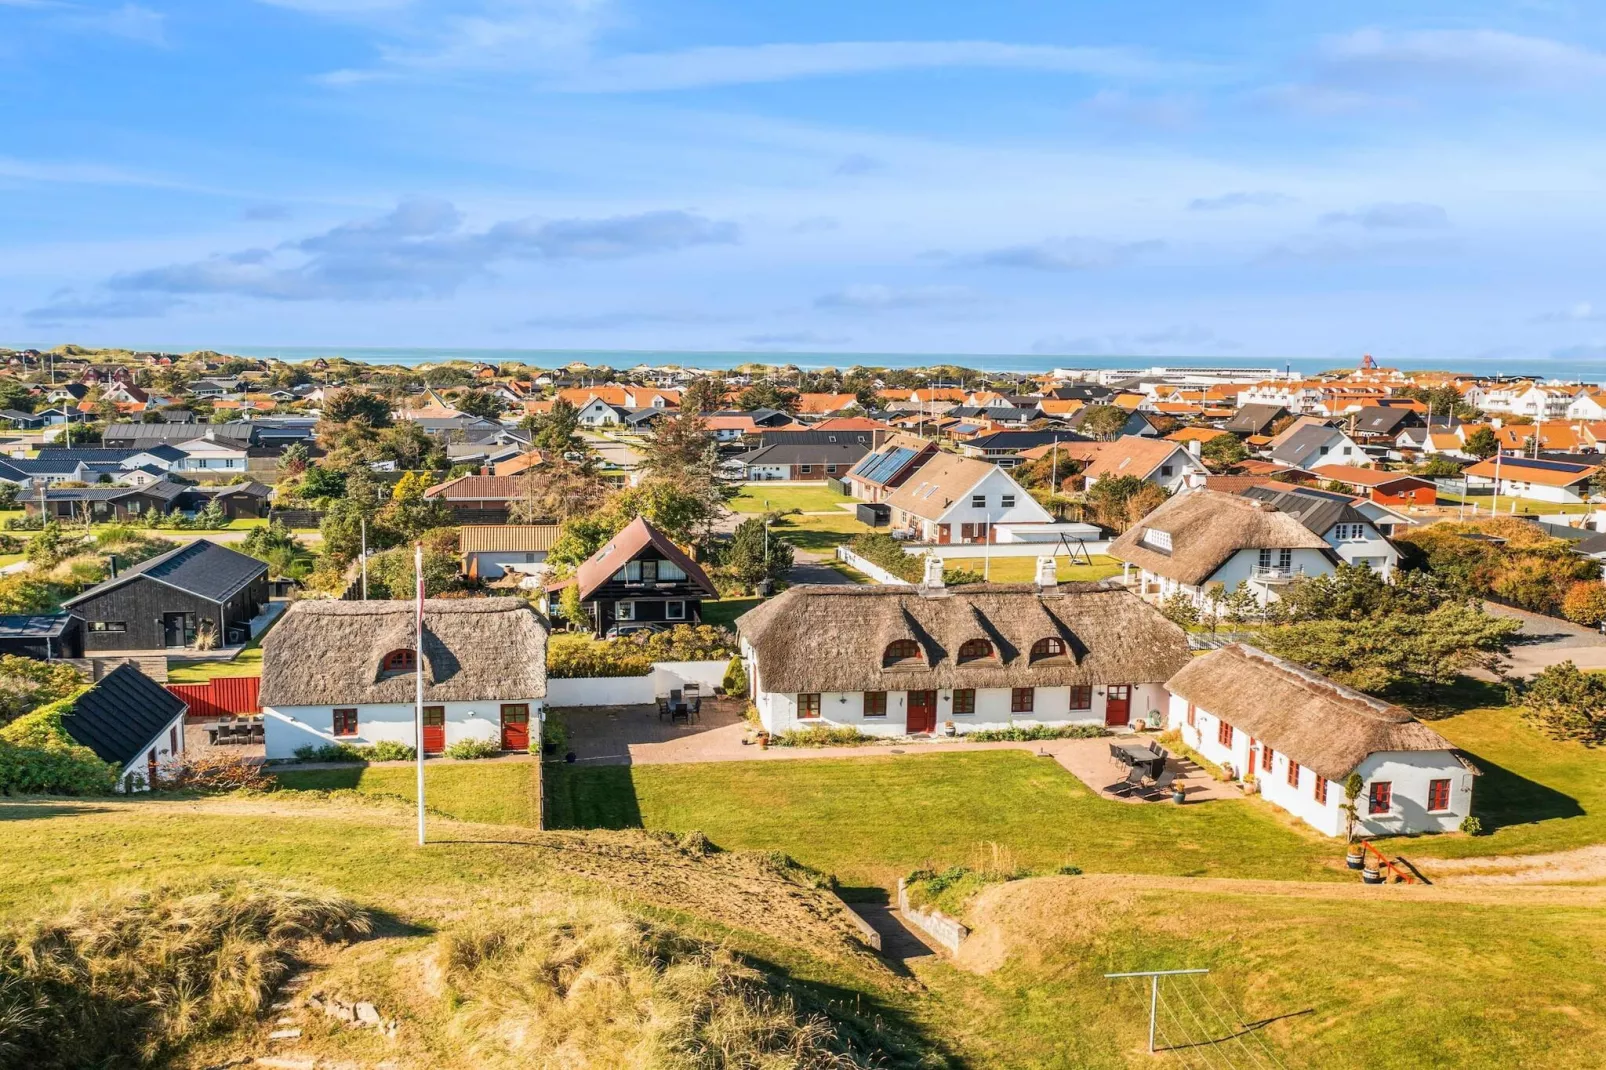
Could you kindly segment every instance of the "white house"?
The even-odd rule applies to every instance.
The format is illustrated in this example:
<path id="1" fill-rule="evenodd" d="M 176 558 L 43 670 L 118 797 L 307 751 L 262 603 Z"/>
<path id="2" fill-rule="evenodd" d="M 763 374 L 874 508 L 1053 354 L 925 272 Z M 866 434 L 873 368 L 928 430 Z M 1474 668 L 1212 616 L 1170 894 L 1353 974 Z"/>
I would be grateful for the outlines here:
<path id="1" fill-rule="evenodd" d="M 1203 611 L 1212 607 L 1209 591 L 1215 586 L 1226 596 L 1244 586 L 1261 606 L 1276 599 L 1283 588 L 1298 579 L 1332 572 L 1340 557 L 1323 537 L 1313 532 L 1295 516 L 1267 502 L 1202 488 L 1176 495 L 1114 541 L 1108 554 L 1137 569 L 1140 592 L 1162 599 L 1182 591 Z"/>
<path id="2" fill-rule="evenodd" d="M 1470 490 L 1492 492 L 1504 496 L 1554 503 L 1577 504 L 1587 501 L 1591 495 L 1591 482 L 1601 466 L 1590 464 L 1503 455 L 1483 460 L 1463 470 Z"/>
<path id="3" fill-rule="evenodd" d="M 620 424 L 623 418 L 623 411 L 600 397 L 593 397 L 578 410 L 577 418 L 579 425 L 589 427 L 612 426 Z"/>
<path id="4" fill-rule="evenodd" d="M 909 533 L 916 541 L 941 544 L 998 541 L 994 529 L 1004 525 L 1052 524 L 1054 518 L 1002 468 L 978 459 L 940 453 L 932 457 L 884 500 L 892 509 L 891 529 Z"/>
<path id="5" fill-rule="evenodd" d="M 952 731 L 958 734 L 1013 725 L 1101 724 L 1116 727 L 1163 716 L 1169 698 L 1161 683 L 1190 659 L 1185 633 L 1155 610 L 1115 584 L 1053 583 L 1053 558 L 1041 558 L 1037 584 L 979 584 L 948 588 L 942 586 L 940 561 L 930 560 L 923 585 L 797 585 L 743 615 L 736 623 L 752 696 L 765 730 L 775 734 L 817 725 L 853 727 L 866 734 L 892 737 Z"/>
<path id="6" fill-rule="evenodd" d="M 132 663 L 123 663 L 81 694 L 62 716 L 61 726 L 74 741 L 92 750 L 101 759 L 118 768 L 118 791 L 149 790 L 162 766 L 184 753 L 184 719 L 189 707 L 186 702 L 139 671 Z"/>
<path id="7" fill-rule="evenodd" d="M 1125 435 L 1111 442 L 1077 443 L 1070 451 L 1074 457 L 1092 456 L 1082 475 L 1089 489 L 1106 477 L 1132 476 L 1156 484 L 1170 493 L 1203 485 L 1209 472 L 1203 462 L 1182 443 L 1164 439 Z"/>
<path id="8" fill-rule="evenodd" d="M 1270 458 L 1278 463 L 1305 469 L 1328 464 L 1355 465 L 1365 460 L 1365 451 L 1340 428 L 1318 421 L 1297 423 L 1274 438 L 1267 451 Z"/>
<path id="9" fill-rule="evenodd" d="M 1582 391 L 1570 402 L 1565 415 L 1570 420 L 1582 420 L 1592 422 L 1606 420 L 1606 393 L 1598 392 Z"/>
<path id="10" fill-rule="evenodd" d="M 418 648 L 414 601 L 303 601 L 294 603 L 264 640 L 261 690 L 267 759 L 289 759 L 298 748 L 336 743 L 368 745 L 387 740 L 413 745 L 416 739 L 414 698 Z M 539 746 L 545 684 L 546 625 L 526 601 L 519 598 L 429 599 L 424 604 L 424 745 L 429 754 L 462 740 L 482 739 L 511 751 Z"/>
<path id="11" fill-rule="evenodd" d="M 464 576 L 481 580 L 495 580 L 510 571 L 533 575 L 545 571 L 544 563 L 560 531 L 559 524 L 536 524 L 532 525 L 463 525 L 460 529 L 459 548 Z"/>
<path id="12" fill-rule="evenodd" d="M 1323 538 L 1335 554 L 1349 565 L 1366 565 L 1387 580 L 1391 579 L 1398 565 L 1399 552 L 1392 542 L 1379 530 L 1374 521 L 1344 495 L 1291 487 L 1287 490 L 1256 486 L 1245 491 L 1243 496 L 1268 503 L 1298 520 L 1311 532 Z"/>
<path id="13" fill-rule="evenodd" d="M 1397 706 L 1353 690 L 1246 644 L 1233 644 L 1190 661 L 1166 682 L 1170 695 L 1168 723 L 1191 748 L 1241 782 L 1253 779 L 1262 797 L 1332 837 L 1346 834 L 1348 821 L 1345 783 L 1353 772 L 1361 778 L 1355 802 L 1357 834 L 1372 835 L 1455 831 L 1471 812 L 1475 769 L 1445 738 Z"/>
<path id="14" fill-rule="evenodd" d="M 172 470 L 180 473 L 189 474 L 216 472 L 244 472 L 247 467 L 247 449 L 242 441 L 218 438 L 211 431 L 201 437 L 173 444 L 184 456 L 173 464 Z"/>

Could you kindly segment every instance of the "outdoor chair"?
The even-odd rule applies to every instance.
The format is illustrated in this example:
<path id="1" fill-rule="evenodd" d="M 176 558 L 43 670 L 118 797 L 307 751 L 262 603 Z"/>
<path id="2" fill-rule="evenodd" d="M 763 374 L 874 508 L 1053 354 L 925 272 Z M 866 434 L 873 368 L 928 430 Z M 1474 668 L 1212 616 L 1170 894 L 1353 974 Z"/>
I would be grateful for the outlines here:
<path id="1" fill-rule="evenodd" d="M 690 713 L 690 719 L 700 721 L 700 710 L 701 698 L 699 694 L 691 698 L 689 709 Z"/>
<path id="2" fill-rule="evenodd" d="M 683 688 L 683 692 L 686 699 L 689 700 L 700 695 L 700 684 L 693 682 L 687 682 Z"/>
<path id="3" fill-rule="evenodd" d="M 1140 766 L 1133 766 L 1124 781 L 1112 790 L 1112 794 L 1121 795 L 1130 795 L 1141 787 L 1146 775 L 1145 771 Z"/>
<path id="4" fill-rule="evenodd" d="M 659 695 L 656 700 L 658 708 L 658 713 L 661 720 L 671 715 L 671 709 L 668 698 Z"/>
<path id="5" fill-rule="evenodd" d="M 1165 756 L 1164 748 L 1159 744 L 1157 740 L 1151 740 L 1148 744 L 1148 749 L 1153 753 L 1159 756 Z"/>
<path id="6" fill-rule="evenodd" d="M 1109 760 L 1114 764 L 1120 765 L 1125 764 L 1124 759 L 1124 752 L 1113 743 L 1108 745 L 1109 755 Z"/>
<path id="7" fill-rule="evenodd" d="M 1177 779 L 1178 773 L 1174 770 L 1167 769 L 1161 773 L 1145 793 L 1146 797 L 1160 796 L 1169 793 L 1172 783 Z"/>

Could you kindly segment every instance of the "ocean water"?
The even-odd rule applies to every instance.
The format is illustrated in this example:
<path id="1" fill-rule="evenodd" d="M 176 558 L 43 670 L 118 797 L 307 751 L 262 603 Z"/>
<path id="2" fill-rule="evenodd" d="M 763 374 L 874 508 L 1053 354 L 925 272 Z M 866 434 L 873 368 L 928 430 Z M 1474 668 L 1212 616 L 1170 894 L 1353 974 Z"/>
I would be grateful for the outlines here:
<path id="1" fill-rule="evenodd" d="M 688 366 L 709 369 L 728 369 L 747 364 L 794 365 L 802 369 L 847 368 L 857 365 L 894 368 L 923 367 L 946 364 L 981 370 L 1038 373 L 1058 368 L 1249 367 L 1311 374 L 1343 366 L 1332 358 L 1288 357 L 1240 357 L 1006 354 L 759 352 L 704 352 L 665 350 L 501 349 L 431 347 L 216 346 L 217 351 L 252 357 L 302 361 L 322 357 L 340 357 L 364 363 L 415 366 L 455 359 L 491 363 L 515 362 L 551 369 L 575 362 L 625 369 L 639 364 Z M 1443 370 L 1485 375 L 1516 375 L 1594 382 L 1606 380 L 1606 363 L 1599 361 L 1501 358 L 1497 359 L 1409 360 L 1383 362 L 1412 370 Z"/>

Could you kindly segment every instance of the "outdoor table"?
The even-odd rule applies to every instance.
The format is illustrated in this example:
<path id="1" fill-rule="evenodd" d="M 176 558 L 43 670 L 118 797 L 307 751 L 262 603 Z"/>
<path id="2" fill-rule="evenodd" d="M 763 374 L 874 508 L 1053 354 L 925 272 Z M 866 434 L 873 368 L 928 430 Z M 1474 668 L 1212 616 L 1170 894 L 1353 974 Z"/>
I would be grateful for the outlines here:
<path id="1" fill-rule="evenodd" d="M 1128 765 L 1145 767 L 1152 779 L 1164 768 L 1165 758 L 1154 753 L 1147 744 L 1123 741 L 1112 744 L 1117 752 Z"/>

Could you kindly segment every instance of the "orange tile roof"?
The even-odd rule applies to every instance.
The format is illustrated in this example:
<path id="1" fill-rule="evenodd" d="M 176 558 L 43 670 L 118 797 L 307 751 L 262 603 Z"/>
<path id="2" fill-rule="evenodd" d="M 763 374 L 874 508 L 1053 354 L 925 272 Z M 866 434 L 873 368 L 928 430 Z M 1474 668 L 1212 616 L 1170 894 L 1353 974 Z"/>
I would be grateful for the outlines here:
<path id="1" fill-rule="evenodd" d="M 857 398 L 854 394 L 831 393 L 804 393 L 799 396 L 796 411 L 803 414 L 823 415 L 858 404 Z"/>

